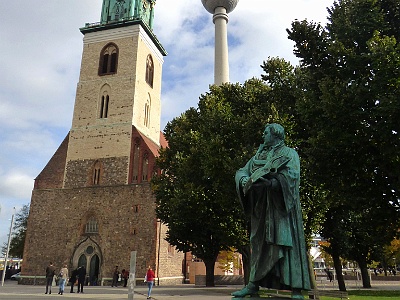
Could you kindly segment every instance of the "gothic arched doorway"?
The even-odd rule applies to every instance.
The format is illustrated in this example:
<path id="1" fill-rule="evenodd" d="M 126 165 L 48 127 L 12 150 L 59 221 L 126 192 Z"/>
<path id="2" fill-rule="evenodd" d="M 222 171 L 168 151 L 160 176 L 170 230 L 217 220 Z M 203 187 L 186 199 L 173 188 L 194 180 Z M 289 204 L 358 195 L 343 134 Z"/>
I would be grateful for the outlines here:
<path id="1" fill-rule="evenodd" d="M 96 242 L 89 238 L 79 244 L 76 249 L 73 255 L 72 264 L 74 269 L 83 266 L 86 268 L 86 276 L 85 284 L 98 285 L 100 280 L 101 258 L 102 257 L 100 248 Z"/>

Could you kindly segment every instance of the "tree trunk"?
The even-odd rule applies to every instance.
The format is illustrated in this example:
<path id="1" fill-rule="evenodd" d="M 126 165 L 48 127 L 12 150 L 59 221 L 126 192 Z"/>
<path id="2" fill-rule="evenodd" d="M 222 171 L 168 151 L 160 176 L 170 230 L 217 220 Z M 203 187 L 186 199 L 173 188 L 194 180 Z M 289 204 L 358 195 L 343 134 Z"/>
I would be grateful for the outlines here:
<path id="1" fill-rule="evenodd" d="M 384 260 L 383 258 L 382 260 L 382 264 L 381 262 L 384 272 L 384 276 L 385 276 L 389 275 L 387 273 L 387 265 L 385 261 Z"/>
<path id="2" fill-rule="evenodd" d="M 361 272 L 362 280 L 363 284 L 363 288 L 371 288 L 371 285 L 370 278 L 368 270 L 367 263 L 365 259 L 361 259 L 357 261 L 357 262 L 360 268 Z"/>
<path id="3" fill-rule="evenodd" d="M 336 253 L 332 255 L 333 263 L 334 261 L 334 266 L 336 273 L 338 284 L 339 290 L 342 291 L 346 291 L 346 288 L 344 279 L 342 271 L 342 266 L 340 258 L 338 254 Z"/>
<path id="4" fill-rule="evenodd" d="M 313 263 L 312 258 L 310 254 L 308 254 L 308 266 L 310 278 L 310 283 L 312 291 L 317 289 L 316 276 L 315 278 Z M 314 295 L 309 295 L 309 299 L 318 299 L 318 297 Z"/>
<path id="5" fill-rule="evenodd" d="M 249 281 L 250 271 L 250 245 L 249 245 L 241 247 L 239 252 L 242 256 L 243 269 L 244 275 L 244 284 L 247 285 Z"/>
<path id="6" fill-rule="evenodd" d="M 216 259 L 206 259 L 208 260 L 203 260 L 204 263 L 206 268 L 206 286 L 209 287 L 213 287 L 215 286 L 214 277 L 214 270 Z"/>

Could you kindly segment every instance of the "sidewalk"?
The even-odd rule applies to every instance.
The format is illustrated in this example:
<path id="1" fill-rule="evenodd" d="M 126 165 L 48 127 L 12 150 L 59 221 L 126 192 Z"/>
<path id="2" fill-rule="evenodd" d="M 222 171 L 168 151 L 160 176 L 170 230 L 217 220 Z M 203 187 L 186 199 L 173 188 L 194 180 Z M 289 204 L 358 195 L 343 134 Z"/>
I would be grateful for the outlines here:
<path id="1" fill-rule="evenodd" d="M 121 287 L 116 288 L 106 287 L 89 287 L 91 286 L 84 287 L 84 294 L 76 293 L 69 293 L 69 285 L 65 290 L 64 295 L 58 295 L 58 287 L 52 287 L 52 295 L 45 295 L 45 286 L 19 285 L 15 282 L 6 281 L 3 287 L 0 286 L 0 299 L 3 300 L 40 300 L 47 299 L 51 300 L 56 299 L 96 299 L 100 300 L 111 299 L 128 299 L 128 289 Z M 196 287 L 193 285 L 178 285 L 176 286 L 154 286 L 151 295 L 153 300 L 170 300 L 174 299 L 185 300 L 225 300 L 232 299 L 230 293 L 241 288 L 240 286 L 229 286 L 209 288 L 205 287 Z M 134 292 L 134 299 L 142 300 L 147 298 L 147 286 L 136 286 Z"/>
<path id="2" fill-rule="evenodd" d="M 98 299 L 96 300 L 116 299 L 120 300 L 124 299 L 128 299 L 128 289 L 121 287 L 116 288 L 106 287 L 84 287 L 84 294 L 73 293 L 69 293 L 69 285 L 66 289 L 64 295 L 58 295 L 58 287 L 52 287 L 52 295 L 45 295 L 45 286 L 18 285 L 16 281 L 6 281 L 3 287 L 0 286 L 0 300 L 21 300 L 66 299 L 70 300 L 75 299 Z M 220 286 L 211 288 L 205 287 L 199 287 L 189 284 L 184 285 L 170 286 L 154 286 L 153 291 L 151 296 L 153 300 L 205 300 L 232 300 L 231 293 L 241 288 L 241 286 Z M 400 282 L 373 282 L 372 290 L 378 289 L 383 290 L 400 290 Z M 134 300 L 141 300 L 147 298 L 147 286 L 136 286 L 134 292 Z M 328 281 L 319 283 L 319 289 L 337 289 L 337 286 Z M 359 282 L 346 281 L 346 286 L 348 290 L 357 289 L 362 289 Z M 274 298 L 268 298 L 271 300 Z"/>

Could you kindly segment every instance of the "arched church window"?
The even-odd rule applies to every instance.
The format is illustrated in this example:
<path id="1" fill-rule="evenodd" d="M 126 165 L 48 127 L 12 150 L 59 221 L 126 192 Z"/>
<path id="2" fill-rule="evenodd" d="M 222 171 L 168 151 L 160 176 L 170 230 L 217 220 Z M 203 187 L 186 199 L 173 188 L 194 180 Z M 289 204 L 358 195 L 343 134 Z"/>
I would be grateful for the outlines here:
<path id="1" fill-rule="evenodd" d="M 150 95 L 148 95 L 147 101 L 146 101 L 144 109 L 144 125 L 149 128 L 150 126 L 150 118 L 151 106 L 151 102 Z"/>
<path id="2" fill-rule="evenodd" d="M 98 114 L 99 118 L 108 118 L 109 112 L 110 96 L 110 91 L 111 89 L 109 85 L 107 84 L 106 84 L 101 88 L 100 93 L 99 106 L 99 110 Z"/>
<path id="3" fill-rule="evenodd" d="M 79 257 L 78 264 L 79 267 L 84 266 L 86 270 L 87 268 L 87 259 L 85 255 L 83 254 Z"/>
<path id="4" fill-rule="evenodd" d="M 104 94 L 101 98 L 100 113 L 100 118 L 107 118 L 108 116 L 108 111 L 109 99 L 109 95 L 104 96 Z"/>
<path id="5" fill-rule="evenodd" d="M 134 150 L 133 161 L 132 180 L 134 183 L 138 183 L 139 169 L 140 162 L 139 164 L 140 158 L 140 141 L 137 137 L 137 139 L 135 139 Z"/>
<path id="6" fill-rule="evenodd" d="M 102 167 L 102 165 L 100 161 L 96 161 L 94 164 L 93 168 L 92 177 L 92 184 L 95 185 L 99 185 L 101 181 Z"/>
<path id="7" fill-rule="evenodd" d="M 152 59 L 151 55 L 148 55 L 146 61 L 146 76 L 145 78 L 147 83 L 152 87 L 153 87 L 154 69 L 153 59 Z"/>
<path id="8" fill-rule="evenodd" d="M 89 234 L 98 233 L 98 224 L 95 218 L 93 217 L 91 218 L 90 218 L 86 224 L 85 231 L 85 233 Z"/>
<path id="9" fill-rule="evenodd" d="M 145 153 L 143 157 L 142 174 L 142 181 L 147 181 L 149 176 L 148 175 L 148 171 L 149 167 L 148 169 L 149 162 L 148 153 Z"/>
<path id="10" fill-rule="evenodd" d="M 112 43 L 110 43 L 105 46 L 101 52 L 100 56 L 99 65 L 99 74 L 100 76 L 104 75 L 108 75 L 117 73 L 118 57 L 118 49 L 116 45 Z"/>

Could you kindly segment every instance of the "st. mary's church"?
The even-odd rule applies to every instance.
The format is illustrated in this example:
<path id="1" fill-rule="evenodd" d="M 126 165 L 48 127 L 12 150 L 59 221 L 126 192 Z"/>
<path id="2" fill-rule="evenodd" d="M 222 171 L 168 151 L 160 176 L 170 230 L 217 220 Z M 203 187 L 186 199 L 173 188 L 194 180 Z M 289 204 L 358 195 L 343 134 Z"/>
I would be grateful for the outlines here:
<path id="1" fill-rule="evenodd" d="M 156 270 L 156 278 L 161 284 L 182 282 L 182 270 L 183 254 L 179 253 L 164 240 L 166 228 L 157 220 L 155 213 L 155 200 L 151 190 L 149 181 L 156 170 L 155 159 L 161 146 L 166 146 L 160 127 L 161 101 L 161 81 L 163 60 L 167 53 L 153 32 L 155 0 L 103 0 L 100 23 L 86 23 L 80 30 L 83 35 L 83 48 L 80 75 L 76 90 L 76 96 L 71 128 L 64 140 L 36 179 L 32 194 L 22 269 L 23 283 L 38 282 L 50 260 L 59 268 L 65 263 L 71 269 L 84 265 L 87 270 L 87 281 L 92 284 L 101 284 L 111 279 L 114 267 L 119 265 L 119 270 L 129 269 L 130 251 L 136 251 L 136 277 L 143 277 L 149 265 Z"/>

